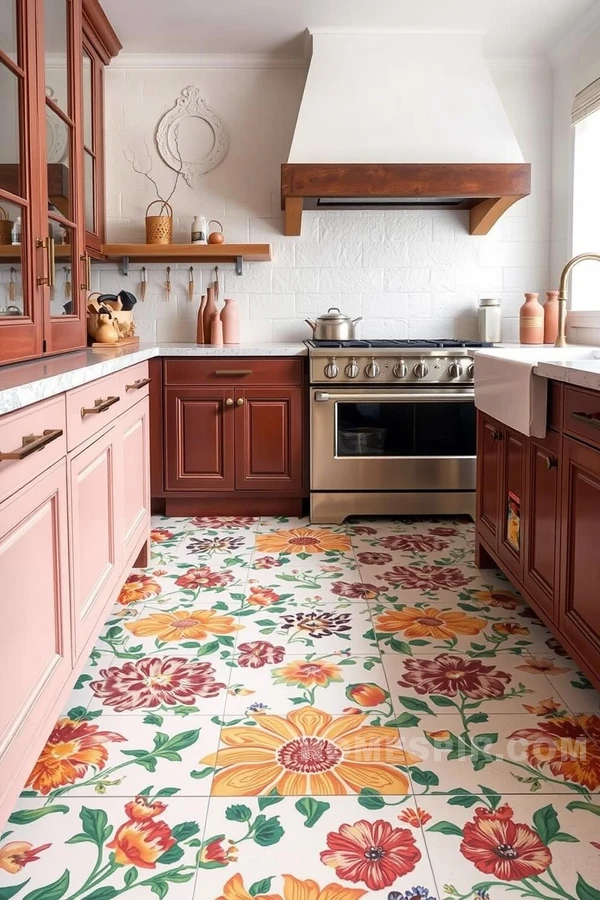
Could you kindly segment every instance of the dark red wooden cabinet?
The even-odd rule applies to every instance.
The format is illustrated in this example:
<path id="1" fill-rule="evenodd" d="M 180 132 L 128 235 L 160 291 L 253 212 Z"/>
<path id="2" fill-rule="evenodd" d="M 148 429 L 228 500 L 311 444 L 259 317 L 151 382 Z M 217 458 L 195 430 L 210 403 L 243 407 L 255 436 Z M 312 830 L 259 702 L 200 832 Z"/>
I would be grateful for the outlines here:
<path id="1" fill-rule="evenodd" d="M 523 550 L 525 515 L 525 479 L 526 437 L 509 428 L 505 428 L 503 439 L 500 443 L 501 447 L 498 546 L 498 555 L 520 579 L 523 571 Z"/>
<path id="2" fill-rule="evenodd" d="M 524 583 L 529 592 L 552 620 L 556 619 L 555 601 L 557 588 L 559 527 L 560 471 L 559 467 L 560 435 L 549 430 L 544 439 L 531 438 L 528 443 L 527 458 L 528 504 L 524 551 Z"/>
<path id="3" fill-rule="evenodd" d="M 305 360 L 292 358 L 217 358 L 171 359 L 154 362 L 151 392 L 152 430 L 163 428 L 163 441 L 153 441 L 152 480 L 155 508 L 162 508 L 169 513 L 248 514 L 299 514 L 306 491 L 306 440 Z"/>
<path id="4" fill-rule="evenodd" d="M 479 411 L 478 416 L 477 445 L 477 518 L 479 527 L 489 543 L 495 548 L 497 547 L 499 518 L 500 512 L 500 490 L 501 450 L 503 443 L 505 428 L 500 423 Z"/>

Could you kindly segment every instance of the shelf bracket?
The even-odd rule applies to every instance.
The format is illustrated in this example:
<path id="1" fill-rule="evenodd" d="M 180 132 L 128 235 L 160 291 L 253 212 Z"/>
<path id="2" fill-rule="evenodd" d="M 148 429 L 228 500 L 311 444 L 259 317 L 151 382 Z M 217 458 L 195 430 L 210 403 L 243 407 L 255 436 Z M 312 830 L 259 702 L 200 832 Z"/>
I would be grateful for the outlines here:
<path id="1" fill-rule="evenodd" d="M 241 276 L 243 273 L 243 257 L 241 256 L 237 256 L 236 259 L 235 263 L 235 267 L 236 275 Z"/>
<path id="2" fill-rule="evenodd" d="M 130 261 L 128 256 L 124 256 L 121 260 L 120 271 L 122 276 L 128 276 L 129 274 Z"/>

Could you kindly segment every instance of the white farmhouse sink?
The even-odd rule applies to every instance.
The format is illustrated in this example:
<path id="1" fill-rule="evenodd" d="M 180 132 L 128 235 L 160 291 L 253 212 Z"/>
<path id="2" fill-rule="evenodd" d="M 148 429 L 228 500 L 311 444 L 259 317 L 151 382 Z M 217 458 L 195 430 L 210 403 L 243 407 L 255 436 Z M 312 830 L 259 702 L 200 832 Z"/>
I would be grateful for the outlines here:
<path id="1" fill-rule="evenodd" d="M 547 428 L 547 393 L 548 379 L 534 374 L 534 368 L 541 362 L 559 363 L 568 361 L 593 359 L 598 357 L 598 349 L 582 346 L 569 346 L 565 348 L 556 348 L 548 346 L 530 346 L 477 351 L 475 369 L 475 404 L 478 409 L 526 436 L 545 437 Z"/>

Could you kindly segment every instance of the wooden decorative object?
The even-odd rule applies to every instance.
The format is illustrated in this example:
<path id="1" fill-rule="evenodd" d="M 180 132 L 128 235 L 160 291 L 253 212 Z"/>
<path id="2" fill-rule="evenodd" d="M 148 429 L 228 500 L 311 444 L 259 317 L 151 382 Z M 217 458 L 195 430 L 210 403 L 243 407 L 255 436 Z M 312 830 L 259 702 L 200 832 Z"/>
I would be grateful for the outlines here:
<path id="1" fill-rule="evenodd" d="M 327 209 L 362 209 L 381 208 L 380 201 L 386 198 L 397 198 L 397 202 L 386 204 L 385 209 L 400 209 L 413 208 L 420 199 L 419 208 L 440 209 L 470 209 L 470 234 L 486 234 L 492 226 L 513 203 L 529 194 L 531 187 L 531 164 L 305 164 L 289 163 L 282 165 L 281 176 L 282 208 L 285 212 L 285 235 L 300 235 L 302 210 L 323 208 L 319 201 L 326 197 L 329 201 Z M 335 202 L 357 198 L 354 204 Z"/>
<path id="2" fill-rule="evenodd" d="M 172 208 L 168 202 L 158 199 L 150 203 L 146 210 L 145 220 L 146 240 L 148 244 L 170 245 L 172 240 L 173 214 Z M 157 203 L 161 204 L 161 214 L 163 210 L 168 210 L 168 215 L 162 214 L 149 216 L 148 212 L 152 206 Z"/>

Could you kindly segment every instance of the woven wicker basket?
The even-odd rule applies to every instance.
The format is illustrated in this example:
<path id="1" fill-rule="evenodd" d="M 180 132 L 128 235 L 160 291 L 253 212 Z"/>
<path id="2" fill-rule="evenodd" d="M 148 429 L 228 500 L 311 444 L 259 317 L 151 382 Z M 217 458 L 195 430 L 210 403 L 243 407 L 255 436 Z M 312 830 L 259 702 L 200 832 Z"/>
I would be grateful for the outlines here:
<path id="1" fill-rule="evenodd" d="M 0 245 L 12 244 L 12 232 L 13 222 L 9 219 L 8 214 L 4 208 L 0 206 Z"/>
<path id="2" fill-rule="evenodd" d="M 145 218 L 146 240 L 146 244 L 168 244 L 172 243 L 173 211 L 169 203 L 164 202 L 161 200 L 156 200 L 148 205 Z M 161 204 L 161 211 L 166 208 L 170 215 L 148 215 L 148 212 L 155 203 Z"/>

